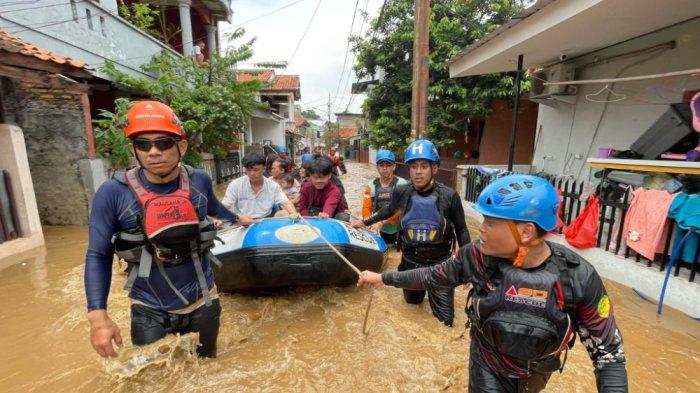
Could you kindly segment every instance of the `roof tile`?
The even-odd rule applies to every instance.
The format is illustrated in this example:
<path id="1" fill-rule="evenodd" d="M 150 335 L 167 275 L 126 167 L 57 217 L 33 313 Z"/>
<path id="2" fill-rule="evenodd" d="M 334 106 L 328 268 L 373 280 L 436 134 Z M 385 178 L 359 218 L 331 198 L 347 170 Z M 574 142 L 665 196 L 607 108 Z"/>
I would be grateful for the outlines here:
<path id="1" fill-rule="evenodd" d="M 2 50 L 13 53 L 18 53 L 23 55 L 37 58 L 43 61 L 48 61 L 63 65 L 68 65 L 77 68 L 85 69 L 88 66 L 83 62 L 67 57 L 62 56 L 29 43 L 10 33 L 0 29 L 0 50 Z"/>

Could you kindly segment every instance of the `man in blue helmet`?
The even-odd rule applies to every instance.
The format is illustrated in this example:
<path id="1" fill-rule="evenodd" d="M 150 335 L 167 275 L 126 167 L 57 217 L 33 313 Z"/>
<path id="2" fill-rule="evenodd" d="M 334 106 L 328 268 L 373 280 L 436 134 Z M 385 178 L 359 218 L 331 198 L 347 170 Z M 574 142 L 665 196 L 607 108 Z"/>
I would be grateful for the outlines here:
<path id="1" fill-rule="evenodd" d="M 439 156 L 433 143 L 427 140 L 416 140 L 407 147 L 404 162 L 408 164 L 411 184 L 395 188 L 389 204 L 361 221 L 352 222 L 353 227 L 369 226 L 389 218 L 398 213 L 400 217 L 398 221 L 398 239 L 402 253 L 402 258 L 397 270 L 404 271 L 438 264 L 450 258 L 455 248 L 455 241 L 461 246 L 466 245 L 470 240 L 459 195 L 453 190 L 434 180 L 439 164 Z M 433 315 L 446 325 L 452 326 L 454 315 L 454 288 L 445 288 L 440 290 L 430 291 L 428 297 Z M 420 304 L 424 299 L 426 290 L 404 289 L 404 298 L 407 303 Z"/>
<path id="2" fill-rule="evenodd" d="M 376 157 L 376 166 L 379 176 L 368 182 L 363 191 L 362 210 L 362 217 L 367 218 L 381 208 L 390 204 L 393 191 L 397 186 L 403 186 L 409 183 L 406 179 L 394 175 L 396 167 L 395 163 L 396 161 L 394 154 L 390 151 L 386 150 L 378 150 Z M 379 221 L 372 226 L 372 230 L 380 234 L 387 244 L 392 244 L 396 242 L 397 226 L 397 221 L 399 213 L 386 220 Z"/>
<path id="3" fill-rule="evenodd" d="M 471 338 L 469 369 L 469 392 L 537 392 L 544 389 L 552 372 L 563 369 L 567 351 L 573 344 L 577 331 L 594 365 L 597 387 L 599 392 L 627 392 L 627 380 L 622 337 L 616 324 L 612 306 L 601 279 L 591 264 L 564 246 L 543 240 L 547 233 L 556 227 L 559 201 L 555 189 L 544 179 L 527 175 L 510 175 L 502 178 L 487 186 L 478 198 L 475 208 L 485 217 L 480 229 L 479 240 L 460 249 L 457 257 L 435 266 L 403 272 L 388 272 L 381 275 L 368 271 L 362 272 L 358 285 L 384 284 L 415 290 L 441 291 L 468 283 L 472 284 L 466 307 Z"/>

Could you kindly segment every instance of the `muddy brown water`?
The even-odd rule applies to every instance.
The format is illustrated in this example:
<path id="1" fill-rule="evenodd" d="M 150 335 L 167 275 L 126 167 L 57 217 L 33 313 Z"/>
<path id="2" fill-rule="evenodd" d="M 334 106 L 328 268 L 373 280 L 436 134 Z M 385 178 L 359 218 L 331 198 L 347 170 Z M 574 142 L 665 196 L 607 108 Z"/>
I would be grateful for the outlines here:
<path id="1" fill-rule="evenodd" d="M 218 359 L 196 360 L 174 366 L 152 366 L 129 379 L 116 379 L 106 373 L 104 365 L 89 344 L 82 273 L 87 237 L 86 227 L 45 227 L 46 248 L 0 261 L 0 392 L 205 391 L 354 391 L 409 392 L 466 391 L 469 339 L 459 337 L 466 318 L 461 309 L 465 302 L 466 290 L 459 288 L 456 293 L 457 316 L 454 328 L 446 328 L 431 316 L 427 302 L 419 306 L 405 305 L 399 289 L 383 287 L 376 292 L 368 324 L 370 332 L 366 337 L 361 334 L 363 314 L 370 291 L 354 287 L 334 288 L 301 288 L 266 294 L 224 294 Z M 631 392 L 700 392 L 700 324 L 683 314 L 667 307 L 662 318 L 656 318 L 654 306 L 638 298 L 628 287 L 605 281 L 625 340 Z M 578 342 L 570 354 L 564 373 L 552 376 L 547 392 L 592 392 L 596 389 L 592 365 L 582 345 Z M 125 278 L 115 264 L 109 307 L 110 315 L 120 327 L 125 341 L 129 342 L 129 302 L 122 288 Z M 345 180 L 352 206 L 357 206 L 361 186 L 372 173 L 365 165 L 351 164 Z M 395 269 L 400 255 L 392 250 L 388 269 Z"/>

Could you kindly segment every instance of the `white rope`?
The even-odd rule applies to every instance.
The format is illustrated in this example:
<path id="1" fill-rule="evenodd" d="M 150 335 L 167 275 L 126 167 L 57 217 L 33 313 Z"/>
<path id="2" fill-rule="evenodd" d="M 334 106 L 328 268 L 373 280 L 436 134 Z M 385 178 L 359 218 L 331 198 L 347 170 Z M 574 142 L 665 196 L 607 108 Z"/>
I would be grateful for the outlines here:
<path id="1" fill-rule="evenodd" d="M 335 246 L 326 239 L 317 228 L 312 225 L 302 216 L 298 215 L 297 217 L 306 225 L 312 229 L 346 264 L 360 277 L 363 273 L 343 255 L 335 247 Z M 366 328 L 370 309 L 371 307 L 375 291 L 375 287 L 372 287 L 367 307 L 365 313 L 362 327 L 362 331 L 365 336 L 369 333 Z"/>

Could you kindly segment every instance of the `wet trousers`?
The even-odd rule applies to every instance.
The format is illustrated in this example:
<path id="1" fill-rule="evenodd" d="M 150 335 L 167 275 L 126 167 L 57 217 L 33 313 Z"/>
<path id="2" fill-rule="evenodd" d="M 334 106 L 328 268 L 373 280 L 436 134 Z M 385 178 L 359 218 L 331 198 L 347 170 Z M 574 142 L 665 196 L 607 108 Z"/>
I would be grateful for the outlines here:
<path id="1" fill-rule="evenodd" d="M 473 393 L 508 393 L 539 392 L 544 389 L 552 373 L 531 373 L 529 376 L 521 378 L 506 378 L 495 372 L 489 367 L 484 357 L 478 347 L 477 341 L 473 338 L 470 345 L 469 370 L 469 381 L 468 392 Z"/>
<path id="2" fill-rule="evenodd" d="M 134 345 L 146 345 L 154 342 L 164 337 L 168 334 L 198 332 L 200 345 L 197 349 L 197 354 L 202 357 L 216 357 L 217 347 L 217 342 L 220 320 L 221 308 L 219 299 L 213 299 L 210 306 L 203 305 L 189 314 L 175 314 L 136 304 L 131 305 L 131 338 Z"/>
<path id="3" fill-rule="evenodd" d="M 442 291 L 432 291 L 428 292 L 428 297 L 432 313 L 439 320 L 448 326 L 452 326 L 454 318 L 454 289 Z M 403 293 L 405 301 L 410 304 L 421 304 L 426 294 L 426 291 L 417 291 L 404 289 Z M 402 271 L 431 266 L 443 261 L 438 261 L 432 264 L 421 264 L 411 261 L 402 255 L 401 262 L 398 267 L 398 271 Z"/>

